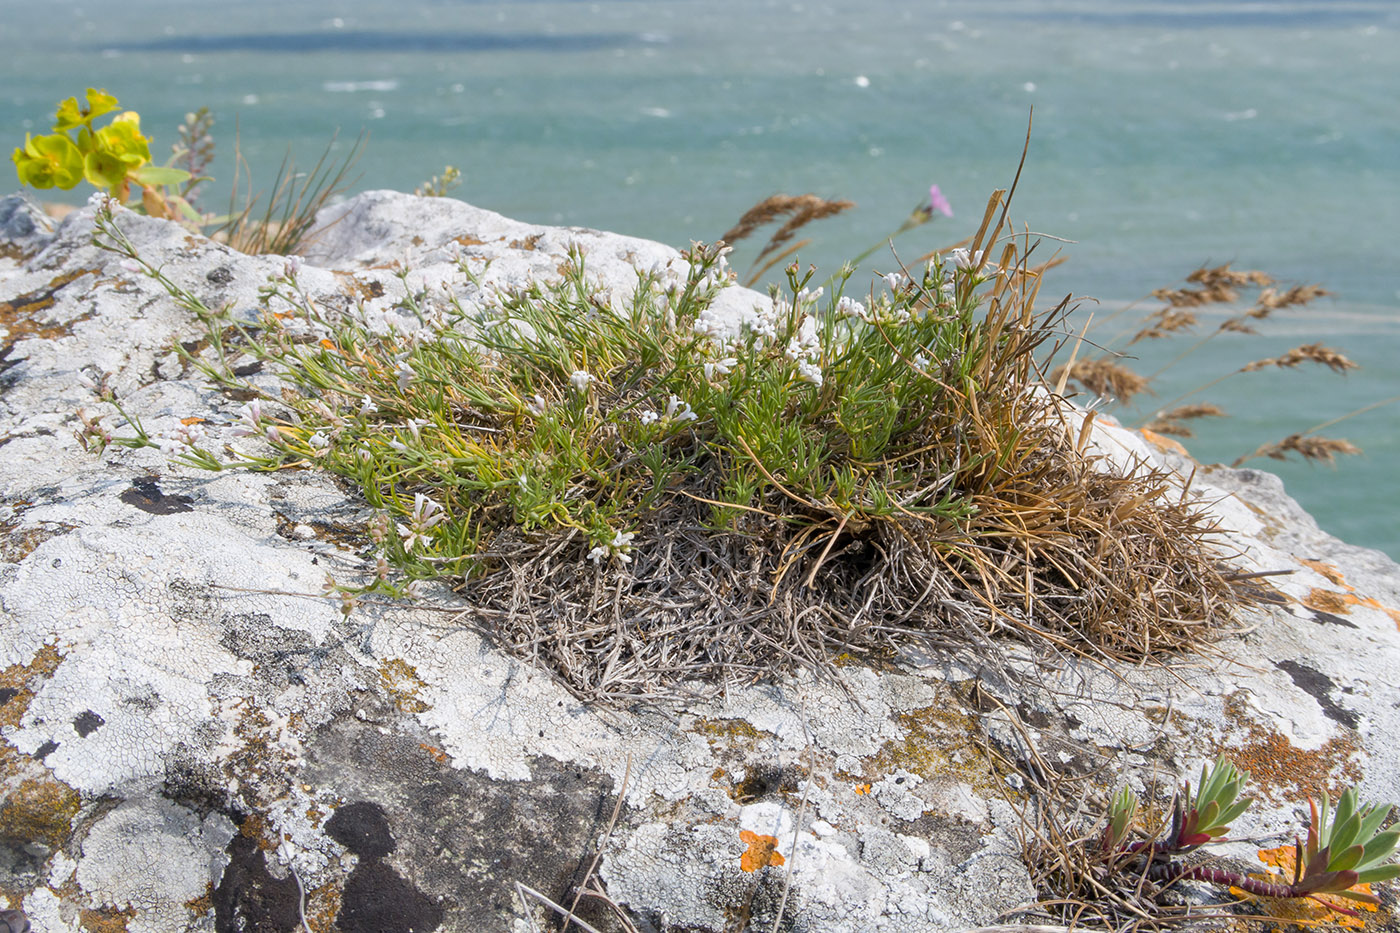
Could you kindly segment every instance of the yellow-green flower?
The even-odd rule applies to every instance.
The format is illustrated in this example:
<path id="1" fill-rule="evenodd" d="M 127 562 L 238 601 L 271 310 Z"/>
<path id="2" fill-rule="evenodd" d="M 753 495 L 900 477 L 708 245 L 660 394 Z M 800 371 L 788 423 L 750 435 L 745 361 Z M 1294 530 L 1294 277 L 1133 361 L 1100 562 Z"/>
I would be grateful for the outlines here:
<path id="1" fill-rule="evenodd" d="M 115 118 L 111 124 L 89 135 L 84 128 L 79 130 L 81 148 L 87 149 L 84 159 L 84 175 L 94 186 L 118 195 L 126 183 L 127 176 L 150 161 L 149 140 L 139 132 L 139 116 L 133 111 L 128 111 Z"/>
<path id="2" fill-rule="evenodd" d="M 88 88 L 86 94 L 87 106 L 81 109 L 75 97 L 71 97 L 60 103 L 56 115 L 55 131 L 61 131 L 85 125 L 90 126 L 93 118 L 116 110 L 119 105 L 117 99 L 103 90 Z"/>
<path id="3" fill-rule="evenodd" d="M 73 188 L 84 175 L 84 160 L 80 151 L 65 134 L 57 134 L 35 137 L 26 134 L 24 147 L 14 149 L 13 158 L 21 183 L 40 189 L 56 187 L 67 189 Z"/>

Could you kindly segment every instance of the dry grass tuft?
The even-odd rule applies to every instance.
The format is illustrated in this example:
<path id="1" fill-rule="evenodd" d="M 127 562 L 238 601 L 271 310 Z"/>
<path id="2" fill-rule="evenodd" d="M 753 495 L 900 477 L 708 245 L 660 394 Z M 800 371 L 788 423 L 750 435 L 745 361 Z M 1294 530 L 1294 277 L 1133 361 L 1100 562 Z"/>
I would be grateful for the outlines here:
<path id="1" fill-rule="evenodd" d="M 1146 425 L 1146 429 L 1160 434 L 1191 438 L 1195 433 L 1182 422 L 1203 417 L 1225 417 L 1227 412 L 1212 403 L 1195 403 L 1178 406 L 1168 411 L 1159 413 L 1157 417 Z"/>
<path id="2" fill-rule="evenodd" d="M 1145 339 L 1161 339 L 1195 326 L 1198 322 L 1196 315 L 1185 311 L 1174 311 L 1169 309 L 1149 317 L 1148 326 L 1139 331 L 1129 342 L 1130 345 Z"/>
<path id="3" fill-rule="evenodd" d="M 1273 284 L 1274 279 L 1266 273 L 1256 270 L 1237 271 L 1232 269 L 1228 263 L 1217 267 L 1202 267 L 1192 272 L 1186 277 L 1186 281 L 1201 285 L 1208 289 L 1221 286 L 1228 287 L 1263 287 Z"/>
<path id="4" fill-rule="evenodd" d="M 1239 458 L 1233 462 L 1232 466 L 1237 467 L 1251 459 L 1264 456 L 1279 460 L 1287 460 L 1289 454 L 1295 453 L 1312 462 L 1325 462 L 1332 466 L 1336 465 L 1335 455 L 1357 455 L 1363 453 L 1362 449 L 1344 439 L 1335 439 L 1299 434 L 1293 434 L 1278 442 L 1263 445 L 1250 454 Z"/>
<path id="5" fill-rule="evenodd" d="M 1282 368 L 1295 368 L 1301 363 L 1312 362 L 1324 365 L 1335 372 L 1343 373 L 1349 370 L 1360 368 L 1358 365 L 1337 351 L 1318 344 L 1308 344 L 1293 349 L 1278 357 L 1255 361 L 1241 367 L 1240 372 L 1251 372 L 1274 366 Z"/>
<path id="6" fill-rule="evenodd" d="M 770 196 L 747 210 L 736 224 L 720 237 L 721 242 L 731 245 L 750 236 L 758 229 L 782 217 L 788 218 L 770 238 L 755 258 L 753 264 L 758 271 L 746 277 L 745 283 L 750 285 L 775 263 L 769 263 L 760 267 L 760 263 L 792 239 L 798 230 L 810 223 L 839 214 L 855 206 L 854 202 L 843 200 L 827 200 L 813 194 L 794 196 L 779 194 Z M 781 255 L 785 256 L 793 250 L 789 249 Z"/>
<path id="7" fill-rule="evenodd" d="M 829 670 L 834 655 L 888 656 L 912 641 L 951 647 L 1009 637 L 1049 652 L 1136 661 L 1198 647 L 1242 602 L 1212 541 L 1216 529 L 1162 472 L 1117 476 L 1088 461 L 1062 416 L 1062 400 L 1041 391 L 1036 351 L 1061 330 L 1069 299 L 1047 312 L 1032 311 L 1033 287 L 995 289 L 969 339 L 980 359 L 970 380 L 949 368 L 933 369 L 921 423 L 887 455 L 887 470 L 919 469 L 918 492 L 885 516 L 797 497 L 747 447 L 720 453 L 698 446 L 687 455 L 692 465 L 636 533 L 659 545 L 635 550 L 631 565 L 595 567 L 580 559 L 584 543 L 572 533 L 547 542 L 519 530 L 504 530 L 491 542 L 489 568 L 466 585 L 475 613 L 489 619 L 496 636 L 516 653 L 555 670 L 578 696 L 613 702 L 675 693 L 686 682 L 705 693 L 796 667 Z M 714 528 L 714 506 L 726 498 L 707 462 L 716 455 L 751 461 L 771 482 L 720 534 Z M 1013 244 L 998 257 L 1009 282 L 1030 283 L 1028 253 Z M 960 497 L 972 505 L 971 514 L 939 515 L 911 510 L 936 497 Z M 1002 224 L 985 223 L 973 246 L 995 241 Z M 1103 380 L 1122 380 L 1114 368 L 1098 364 Z"/>
<path id="8" fill-rule="evenodd" d="M 1158 289 L 1152 292 L 1152 296 L 1166 302 L 1171 307 L 1196 307 L 1216 303 L 1229 303 L 1239 300 L 1239 293 L 1228 285 L 1216 284 L 1200 289 Z"/>
<path id="9" fill-rule="evenodd" d="M 1292 306 L 1305 305 L 1320 297 L 1333 294 L 1317 285 L 1301 285 L 1282 291 L 1272 288 L 1266 288 L 1261 291 L 1256 300 L 1258 307 L 1270 311 Z"/>
<path id="10" fill-rule="evenodd" d="M 1105 359 L 1075 361 L 1070 367 L 1058 367 L 1051 373 L 1050 383 L 1056 383 L 1062 378 L 1073 379 L 1086 389 L 1101 397 L 1114 399 L 1126 405 L 1133 397 L 1146 390 L 1150 381 L 1130 368 Z"/>
<path id="11" fill-rule="evenodd" d="M 785 215 L 789 218 L 769 240 L 756 259 L 761 259 L 792 238 L 797 230 L 809 223 L 835 215 L 855 206 L 854 202 L 842 200 L 827 200 L 813 194 L 794 196 L 778 194 L 769 197 L 747 210 L 736 225 L 722 235 L 720 239 L 727 244 L 731 245 L 749 236 L 758 229 Z"/>

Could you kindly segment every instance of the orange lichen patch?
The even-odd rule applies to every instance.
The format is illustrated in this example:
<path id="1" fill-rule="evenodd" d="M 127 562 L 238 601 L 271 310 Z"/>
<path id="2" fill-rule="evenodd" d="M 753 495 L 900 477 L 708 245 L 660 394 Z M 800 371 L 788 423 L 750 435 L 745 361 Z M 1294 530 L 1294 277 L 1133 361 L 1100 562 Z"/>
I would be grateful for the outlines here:
<path id="1" fill-rule="evenodd" d="M 1313 588 L 1301 602 L 1307 608 L 1336 615 L 1348 615 L 1353 607 L 1359 606 L 1384 612 L 1400 628 L 1400 610 L 1387 607 L 1374 598 L 1357 596 L 1349 587 L 1346 592 L 1342 592 Z"/>
<path id="2" fill-rule="evenodd" d="M 870 793 L 873 784 L 867 782 L 867 783 L 858 784 L 853 789 L 855 794 L 860 795 L 866 795 Z"/>
<path id="3" fill-rule="evenodd" d="M 510 248 L 529 251 L 535 250 L 539 241 L 543 237 L 543 233 L 529 235 L 522 239 L 513 240 L 508 244 Z"/>
<path id="4" fill-rule="evenodd" d="M 67 322 L 43 324 L 34 320 L 34 314 L 54 306 L 57 292 L 77 279 L 87 275 L 100 273 L 98 268 L 76 270 L 61 275 L 50 281 L 46 287 L 25 294 L 8 301 L 0 301 L 0 323 L 8 332 L 6 345 L 12 345 L 19 340 L 28 337 L 34 337 L 50 339 L 70 335 L 73 324 L 93 316 L 91 311 Z"/>
<path id="5" fill-rule="evenodd" d="M 765 867 L 784 865 L 785 859 L 777 850 L 778 840 L 774 836 L 757 834 L 747 830 L 740 830 L 740 840 L 749 846 L 741 857 L 741 869 L 746 872 L 753 872 Z"/>
<path id="6" fill-rule="evenodd" d="M 1365 925 L 1362 918 L 1348 915 L 1345 911 L 1378 913 L 1376 920 L 1383 920 L 1382 926 L 1390 928 L 1388 913 L 1381 915 L 1377 906 L 1340 897 L 1334 894 L 1321 894 L 1311 898 L 1259 898 L 1232 886 L 1230 892 L 1242 900 L 1260 902 L 1268 916 L 1304 926 L 1333 925 L 1348 929 L 1362 929 Z M 1296 850 L 1291 844 L 1272 849 L 1258 850 L 1258 858 L 1267 866 L 1276 870 L 1264 873 L 1251 873 L 1250 877 L 1271 883 L 1284 884 L 1292 882 L 1295 876 Z M 1358 884 L 1349 890 L 1369 895 L 1373 893 L 1369 884 Z M 1282 933 L 1282 927 L 1273 927 L 1275 933 Z"/>
<path id="7" fill-rule="evenodd" d="M 184 906 L 188 909 L 197 917 L 202 917 L 210 913 L 214 908 L 213 901 L 214 887 L 212 883 L 206 883 L 206 892 L 198 897 L 185 902 Z"/>
<path id="8" fill-rule="evenodd" d="M 1189 457 L 1189 453 L 1183 444 L 1175 440 L 1144 428 L 1138 431 L 1145 440 L 1162 451 L 1174 453 Z"/>
<path id="9" fill-rule="evenodd" d="M 345 293 L 354 298 L 367 299 L 382 297 L 385 293 L 384 285 L 376 280 L 363 280 L 353 276 L 345 275 L 343 289 Z M 388 268 L 383 266 L 370 267 L 373 268 Z"/>
<path id="10" fill-rule="evenodd" d="M 448 762 L 449 756 L 446 752 L 436 747 L 420 742 L 418 746 L 429 754 L 437 763 L 444 764 Z"/>
<path id="11" fill-rule="evenodd" d="M 19 563 L 41 544 L 74 529 L 78 526 L 61 523 L 44 523 L 19 530 L 19 523 L 20 522 L 0 522 L 0 563 Z"/>
<path id="12" fill-rule="evenodd" d="M 1333 585 L 1347 587 L 1344 575 L 1336 565 L 1327 562 L 1303 558 L 1299 558 L 1299 562 L 1329 580 Z"/>
<path id="13" fill-rule="evenodd" d="M 342 890 L 340 885 L 333 881 L 307 891 L 305 910 L 305 918 L 308 926 L 315 933 L 330 933 L 335 928 L 338 915 L 342 902 Z"/>
<path id="14" fill-rule="evenodd" d="M 420 713 L 429 709 L 430 705 L 418 697 L 416 693 L 426 687 L 426 683 L 418 675 L 414 667 L 401 659 L 391 659 L 380 664 L 379 673 L 381 686 L 393 697 L 396 705 L 401 711 L 409 713 Z"/>
<path id="15" fill-rule="evenodd" d="M 274 831 L 263 813 L 255 811 L 245 816 L 239 825 L 239 831 L 241 835 L 254 841 L 258 848 L 264 851 L 274 851 L 278 846 Z"/>
<path id="16" fill-rule="evenodd" d="M 1324 791 L 1336 799 L 1346 787 L 1360 782 L 1362 775 L 1356 758 L 1360 740 L 1350 731 L 1328 740 L 1317 750 L 1298 749 L 1286 737 L 1260 724 L 1246 715 L 1246 704 L 1242 691 L 1225 697 L 1225 717 L 1227 722 L 1248 730 L 1248 740 L 1242 746 L 1232 746 L 1222 742 L 1213 742 L 1216 755 L 1226 755 L 1242 770 L 1249 772 L 1252 785 L 1257 788 L 1261 796 L 1276 804 L 1308 798 L 1319 798 Z"/>
<path id="17" fill-rule="evenodd" d="M 114 907 L 107 906 L 97 909 L 81 909 L 79 916 L 80 928 L 89 933 L 128 933 L 128 924 L 136 915 L 136 909 L 129 906 L 120 910 Z"/>
<path id="18" fill-rule="evenodd" d="M 471 235 L 465 234 L 454 238 L 452 241 L 464 246 L 471 246 L 483 245 L 487 242 Z"/>
<path id="19" fill-rule="evenodd" d="M 1313 588 L 1302 601 L 1303 606 L 1313 610 L 1333 614 L 1348 614 L 1351 608 L 1356 602 L 1354 597 L 1348 599 L 1349 594 L 1317 588 Z"/>
<path id="20" fill-rule="evenodd" d="M 13 784 L 9 781 L 0 785 L 4 795 L 0 802 L 0 835 L 43 845 L 51 849 L 57 849 L 67 841 L 72 831 L 72 823 L 80 808 L 81 800 L 78 792 L 55 778 L 44 769 L 42 774 L 24 778 Z"/>
<path id="21" fill-rule="evenodd" d="M 33 691 L 54 672 L 64 658 L 53 645 L 44 645 L 27 665 L 13 665 L 0 671 L 0 697 L 4 698 L 0 703 L 0 727 L 16 727 L 20 721 L 34 695 Z"/>

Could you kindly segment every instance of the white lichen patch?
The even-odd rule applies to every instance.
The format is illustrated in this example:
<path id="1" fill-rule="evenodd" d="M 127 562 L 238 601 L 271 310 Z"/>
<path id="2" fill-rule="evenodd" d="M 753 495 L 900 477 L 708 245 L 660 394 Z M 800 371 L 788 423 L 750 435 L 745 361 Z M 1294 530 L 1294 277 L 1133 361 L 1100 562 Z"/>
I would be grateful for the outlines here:
<path id="1" fill-rule="evenodd" d="M 221 853 L 236 831 L 227 819 L 217 814 L 203 820 L 193 813 L 159 797 L 125 802 L 99 820 L 86 835 L 75 878 L 94 907 L 133 908 L 136 912 L 127 925 L 128 933 L 157 933 L 186 928 L 193 918 L 186 903 L 201 898 L 220 878 L 225 861 Z"/>

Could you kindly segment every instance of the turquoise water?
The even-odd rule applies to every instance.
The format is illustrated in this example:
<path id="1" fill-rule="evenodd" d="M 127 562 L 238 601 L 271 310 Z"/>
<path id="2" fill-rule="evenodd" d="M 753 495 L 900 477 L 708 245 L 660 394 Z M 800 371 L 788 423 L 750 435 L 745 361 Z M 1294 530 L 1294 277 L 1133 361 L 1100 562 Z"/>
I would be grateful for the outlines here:
<path id="1" fill-rule="evenodd" d="M 205 104 L 214 111 L 224 158 L 215 164 L 215 196 L 226 197 L 234 122 L 255 178 L 267 185 L 289 146 L 304 165 L 314 161 L 338 127 L 343 141 L 369 130 L 357 186 L 411 189 L 450 162 L 465 174 L 456 196 L 520 219 L 605 228 L 673 243 L 716 238 L 753 202 L 778 191 L 852 199 L 859 208 L 816 227 L 800 258 L 828 269 L 889 233 L 937 182 L 958 213 L 907 236 L 900 253 L 911 257 L 971 233 L 990 190 L 1010 183 L 1033 107 L 1034 131 L 1013 214 L 1020 223 L 1075 243 L 1056 244 L 1069 258 L 1045 287 L 1099 298 L 1098 317 L 1206 262 L 1266 269 L 1287 283 L 1321 282 L 1336 295 L 1277 322 L 1274 337 L 1221 339 L 1165 374 L 1155 404 L 1250 360 L 1316 340 L 1339 347 L 1365 368 L 1347 377 L 1305 372 L 1241 376 L 1202 396 L 1234 414 L 1189 444 L 1202 460 L 1225 459 L 1400 390 L 1400 102 L 1400 6 L 1389 0 L 1314 2 L 1063 0 L 768 2 L 764 0 L 606 0 L 575 2 L 412 0 L 331 4 L 203 0 L 130 0 L 119 7 L 54 1 L 7 5 L 0 121 L 7 140 L 43 130 L 57 99 L 102 85 L 142 113 L 144 130 L 166 144 L 184 112 Z M 1323 432 L 1352 439 L 1368 452 L 1337 469 L 1263 461 L 1334 534 L 1400 556 L 1398 411 L 1386 407 Z"/>

